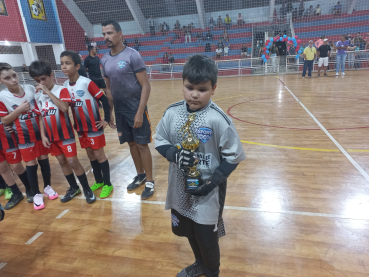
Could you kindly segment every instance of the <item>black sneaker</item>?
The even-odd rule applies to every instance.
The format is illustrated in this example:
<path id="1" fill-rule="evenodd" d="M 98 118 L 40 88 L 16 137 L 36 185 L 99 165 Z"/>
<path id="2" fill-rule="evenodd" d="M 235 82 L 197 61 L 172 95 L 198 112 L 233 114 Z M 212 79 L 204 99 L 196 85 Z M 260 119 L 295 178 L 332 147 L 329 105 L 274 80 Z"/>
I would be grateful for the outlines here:
<path id="1" fill-rule="evenodd" d="M 153 182 L 146 182 L 144 191 L 143 192 L 141 196 L 141 199 L 145 200 L 146 199 L 150 198 L 154 193 L 154 188 L 155 186 Z"/>
<path id="2" fill-rule="evenodd" d="M 325 74 L 323 75 L 327 77 L 329 75 Z"/>
<path id="3" fill-rule="evenodd" d="M 69 202 L 69 201 L 73 199 L 76 195 L 81 194 L 81 191 L 78 187 L 78 189 L 70 187 L 67 191 L 65 195 L 62 197 L 60 201 L 63 203 Z"/>
<path id="4" fill-rule="evenodd" d="M 34 192 L 33 194 L 32 190 L 28 190 L 27 192 L 26 190 L 26 194 L 27 202 L 29 203 L 33 203 Z"/>
<path id="5" fill-rule="evenodd" d="M 204 272 L 203 266 L 195 262 L 195 263 L 185 268 L 180 272 L 177 275 L 177 277 L 197 277 L 205 274 L 205 270 Z"/>
<path id="6" fill-rule="evenodd" d="M 134 190 L 144 183 L 146 179 L 146 176 L 142 178 L 141 178 L 137 175 L 134 179 L 132 183 L 131 183 L 127 186 L 127 190 L 130 191 Z"/>
<path id="7" fill-rule="evenodd" d="M 91 189 L 87 189 L 89 190 L 84 190 L 84 193 L 86 198 L 86 202 L 89 204 L 91 204 L 95 202 L 96 200 L 96 198 L 94 194 Z"/>
<path id="8" fill-rule="evenodd" d="M 11 198 L 6 204 L 4 207 L 5 210 L 9 210 L 15 207 L 20 201 L 24 199 L 24 197 L 22 193 L 16 193 L 18 194 L 13 194 Z"/>
<path id="9" fill-rule="evenodd" d="M 317 74 L 317 77 L 320 77 L 320 74 Z"/>

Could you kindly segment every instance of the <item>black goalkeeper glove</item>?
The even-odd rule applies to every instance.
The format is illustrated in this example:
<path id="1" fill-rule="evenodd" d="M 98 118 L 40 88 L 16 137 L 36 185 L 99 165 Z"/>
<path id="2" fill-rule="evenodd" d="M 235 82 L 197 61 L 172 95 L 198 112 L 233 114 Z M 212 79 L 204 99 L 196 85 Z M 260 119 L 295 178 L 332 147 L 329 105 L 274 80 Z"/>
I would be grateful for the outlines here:
<path id="1" fill-rule="evenodd" d="M 176 163 L 180 170 L 184 171 L 182 172 L 187 172 L 187 171 L 189 167 L 193 167 L 196 160 L 195 154 L 189 150 L 184 149 L 182 148 L 178 149 L 177 147 L 174 147 L 167 150 L 166 157 L 168 161 Z"/>
<path id="2" fill-rule="evenodd" d="M 193 191 L 190 191 L 189 193 L 195 196 L 206 196 L 220 184 L 226 181 L 227 180 L 227 176 L 226 176 L 220 171 L 216 169 L 211 178 L 204 182 L 204 184 Z"/>

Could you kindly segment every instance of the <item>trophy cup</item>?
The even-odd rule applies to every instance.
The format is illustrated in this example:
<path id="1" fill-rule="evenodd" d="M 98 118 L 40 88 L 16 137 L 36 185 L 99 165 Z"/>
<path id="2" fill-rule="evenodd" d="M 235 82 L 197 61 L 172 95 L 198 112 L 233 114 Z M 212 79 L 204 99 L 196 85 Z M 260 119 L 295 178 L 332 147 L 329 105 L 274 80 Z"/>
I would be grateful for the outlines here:
<path id="1" fill-rule="evenodd" d="M 187 137 L 186 139 L 182 141 L 182 148 L 190 151 L 195 154 L 194 155 L 196 160 L 195 161 L 193 167 L 189 167 L 189 169 L 186 173 L 186 192 L 189 192 L 195 190 L 200 186 L 202 185 L 201 173 L 197 170 L 198 159 L 195 152 L 199 145 L 199 140 L 193 136 L 193 135 L 190 130 L 190 126 L 192 122 L 194 122 L 196 115 L 195 113 L 191 113 L 189 116 L 187 121 L 180 131 L 181 132 L 183 132 L 182 137 L 187 133 L 188 133 Z"/>

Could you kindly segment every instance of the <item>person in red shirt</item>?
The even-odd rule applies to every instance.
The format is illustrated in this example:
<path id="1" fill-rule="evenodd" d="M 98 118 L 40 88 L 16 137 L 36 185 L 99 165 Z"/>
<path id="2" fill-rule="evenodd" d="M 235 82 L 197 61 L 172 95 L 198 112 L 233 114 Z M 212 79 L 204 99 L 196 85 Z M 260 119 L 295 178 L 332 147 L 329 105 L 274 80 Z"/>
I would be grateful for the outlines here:
<path id="1" fill-rule="evenodd" d="M 29 68 L 29 75 L 39 84 L 36 86 L 37 92 L 35 95 L 36 107 L 41 112 L 40 119 L 40 129 L 43 146 L 50 149 L 51 155 L 57 158 L 64 174 L 70 186 L 65 196 L 61 200 L 62 203 L 68 202 L 75 196 L 81 193 L 73 173 L 74 171 L 83 188 L 87 203 L 91 204 L 97 200 L 89 186 L 85 172 L 77 157 L 77 150 L 74 133 L 68 112 L 69 106 L 72 101 L 68 89 L 62 86 L 55 85 L 53 79 L 54 78 L 50 64 L 46 61 L 33 61 Z"/>
<path id="2" fill-rule="evenodd" d="M 20 150 L 20 153 L 26 165 L 27 171 L 27 175 L 32 191 L 34 194 L 33 201 L 35 210 L 43 209 L 45 206 L 42 195 L 39 189 L 37 171 L 37 160 L 40 165 L 44 183 L 44 193 L 50 199 L 54 199 L 58 198 L 58 194 L 51 188 L 51 177 L 50 166 L 48 158 L 49 149 L 43 147 L 40 134 L 38 116 L 40 112 L 35 106 L 35 102 L 34 97 L 36 90 L 32 85 L 19 85 L 18 75 L 9 64 L 2 64 L 0 79 L 1 83 L 7 87 L 0 94 L 0 119 L 4 125 L 13 124 L 13 128 L 15 132 L 16 141 Z"/>
<path id="3" fill-rule="evenodd" d="M 112 107 L 109 107 L 109 101 L 105 95 L 96 85 L 93 81 L 78 74 L 78 70 L 81 64 L 81 60 L 77 52 L 67 50 L 60 54 L 62 72 L 70 79 L 64 83 L 64 87 L 68 88 L 72 102 L 72 108 L 75 126 L 79 136 L 81 147 L 85 148 L 91 164 L 96 182 L 91 188 L 94 191 L 102 187 L 100 198 L 105 198 L 109 196 L 113 189 L 110 179 L 110 174 L 109 163 L 104 151 L 105 142 L 104 129 L 110 121 Z M 104 121 L 100 117 L 98 101 L 102 104 L 105 116 Z"/>

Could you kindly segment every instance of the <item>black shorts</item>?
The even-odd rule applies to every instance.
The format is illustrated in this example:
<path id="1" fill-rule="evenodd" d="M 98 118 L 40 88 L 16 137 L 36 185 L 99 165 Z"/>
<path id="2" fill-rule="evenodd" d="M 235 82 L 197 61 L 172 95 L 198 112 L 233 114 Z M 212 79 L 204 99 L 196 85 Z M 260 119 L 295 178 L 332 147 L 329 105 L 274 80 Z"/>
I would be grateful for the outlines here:
<path id="1" fill-rule="evenodd" d="M 152 142 L 152 136 L 151 125 L 148 113 L 146 108 L 143 115 L 143 125 L 139 128 L 133 128 L 134 122 L 134 118 L 136 114 L 135 112 L 115 112 L 117 130 L 120 144 L 127 142 L 135 142 L 142 145 Z"/>
<path id="2" fill-rule="evenodd" d="M 106 84 L 103 78 L 99 79 L 91 79 L 97 86 L 97 87 L 101 89 L 101 88 L 105 89 L 106 88 Z"/>

